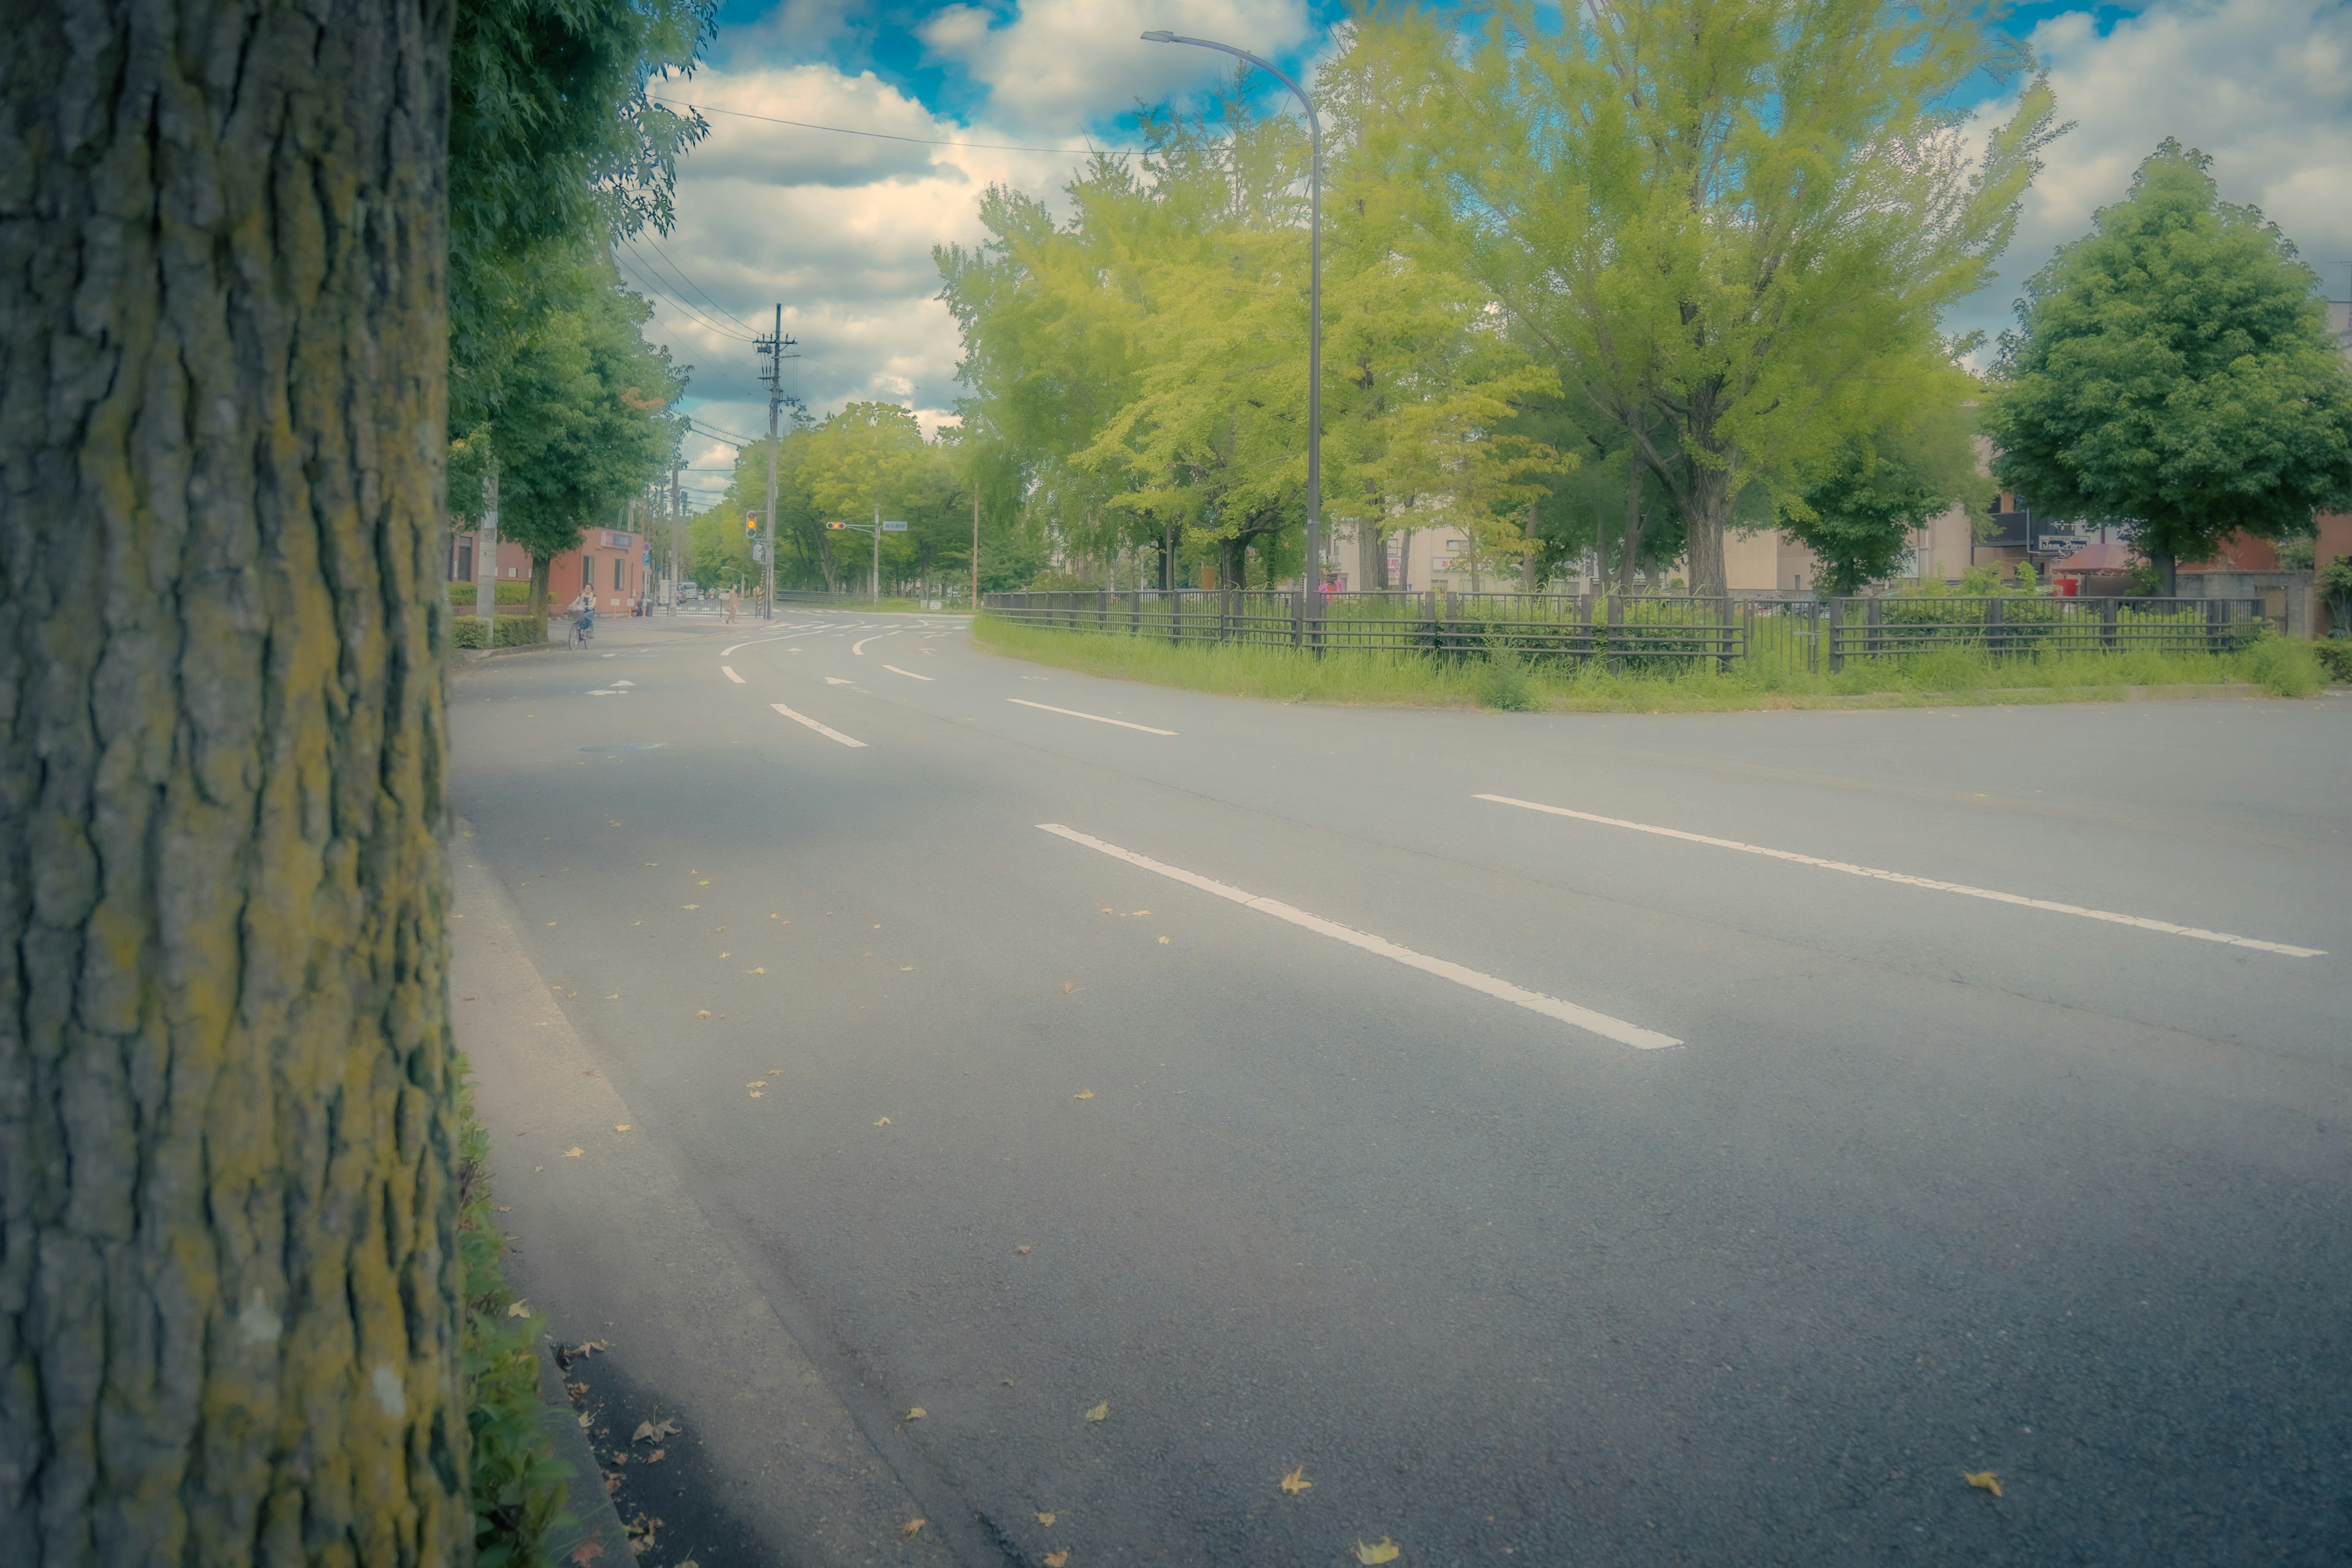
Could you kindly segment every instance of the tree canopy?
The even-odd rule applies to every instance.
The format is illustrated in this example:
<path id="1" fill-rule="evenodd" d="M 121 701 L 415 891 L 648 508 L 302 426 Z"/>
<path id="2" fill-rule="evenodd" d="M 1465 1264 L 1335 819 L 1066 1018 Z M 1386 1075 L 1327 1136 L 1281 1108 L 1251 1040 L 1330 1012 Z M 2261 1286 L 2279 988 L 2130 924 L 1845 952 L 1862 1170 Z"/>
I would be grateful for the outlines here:
<path id="1" fill-rule="evenodd" d="M 2314 509 L 2340 504 L 2352 491 L 2352 376 L 2326 324 L 2315 278 L 2283 235 L 2254 208 L 2222 202 L 2206 155 L 2168 138 L 2138 168 L 2126 200 L 2097 211 L 2092 232 L 2064 247 L 2031 281 L 2016 332 L 2006 334 L 1985 427 L 1998 448 L 1993 472 L 2043 512 L 2124 525 L 2170 593 L 2178 562 L 2207 558 L 2235 531 L 2269 539 L 2307 529 Z"/>

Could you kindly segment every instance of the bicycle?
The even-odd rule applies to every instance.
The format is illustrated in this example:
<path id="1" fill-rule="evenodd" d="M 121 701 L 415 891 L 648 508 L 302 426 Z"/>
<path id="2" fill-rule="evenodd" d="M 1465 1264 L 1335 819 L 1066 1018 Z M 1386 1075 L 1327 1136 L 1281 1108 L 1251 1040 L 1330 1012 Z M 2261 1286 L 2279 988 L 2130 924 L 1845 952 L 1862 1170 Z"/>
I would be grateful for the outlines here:
<path id="1" fill-rule="evenodd" d="M 571 646 L 574 648 L 583 647 L 593 641 L 593 618 L 583 616 L 575 618 L 572 630 Z"/>

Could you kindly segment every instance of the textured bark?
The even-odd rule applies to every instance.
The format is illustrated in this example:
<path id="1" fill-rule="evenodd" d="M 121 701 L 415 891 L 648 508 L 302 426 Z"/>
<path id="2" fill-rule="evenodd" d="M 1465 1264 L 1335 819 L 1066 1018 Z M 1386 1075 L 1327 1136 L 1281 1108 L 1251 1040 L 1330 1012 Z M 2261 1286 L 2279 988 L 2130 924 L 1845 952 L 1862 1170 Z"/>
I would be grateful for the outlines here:
<path id="1" fill-rule="evenodd" d="M 444 475 L 447 5 L 438 0 L 4 0 L 0 11 L 0 1558 L 11 1564 L 444 1563 L 470 1556 L 454 1221 L 454 1083 L 446 989 Z"/>

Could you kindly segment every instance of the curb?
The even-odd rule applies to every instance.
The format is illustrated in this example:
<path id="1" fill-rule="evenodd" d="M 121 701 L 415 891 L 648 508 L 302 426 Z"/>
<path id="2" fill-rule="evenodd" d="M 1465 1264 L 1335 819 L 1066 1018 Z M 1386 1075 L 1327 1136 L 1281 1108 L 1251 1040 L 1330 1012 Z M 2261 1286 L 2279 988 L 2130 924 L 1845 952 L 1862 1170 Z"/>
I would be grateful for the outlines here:
<path id="1" fill-rule="evenodd" d="M 547 1554 L 560 1564 L 579 1562 L 620 1565 L 635 1561 L 631 1545 L 613 1499 L 602 1486 L 602 1470 L 564 1389 L 562 1373 L 553 1361 L 553 1338 L 542 1331 L 537 1346 L 543 1407 L 541 1415 L 541 1429 L 551 1439 L 555 1458 L 573 1470 L 568 1482 L 564 1510 L 574 1521 L 551 1532 Z M 581 1548 L 592 1543 L 599 1550 L 581 1558 Z"/>

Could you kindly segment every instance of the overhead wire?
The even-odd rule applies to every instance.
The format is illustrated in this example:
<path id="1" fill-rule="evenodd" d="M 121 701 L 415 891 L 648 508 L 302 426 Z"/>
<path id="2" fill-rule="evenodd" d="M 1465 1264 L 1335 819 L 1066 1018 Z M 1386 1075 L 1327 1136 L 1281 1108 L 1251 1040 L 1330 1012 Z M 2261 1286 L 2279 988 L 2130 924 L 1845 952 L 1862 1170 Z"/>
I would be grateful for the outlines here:
<path id="1" fill-rule="evenodd" d="M 683 313 L 690 320 L 727 338 L 748 342 L 756 341 L 712 319 L 676 295 L 675 291 L 646 277 L 653 270 L 625 239 L 621 246 L 629 248 L 629 255 L 625 257 L 615 250 L 615 258 L 641 286 Z"/>
<path id="2" fill-rule="evenodd" d="M 648 231 L 641 237 L 669 267 L 672 274 L 683 282 L 719 314 L 745 331 L 757 335 L 757 329 L 729 310 L 690 277 L 659 244 Z"/>

